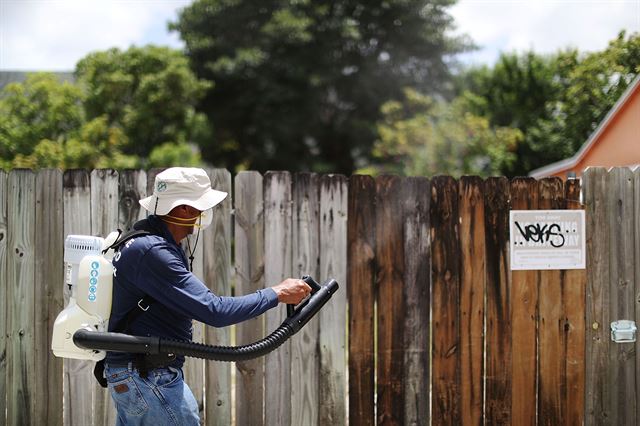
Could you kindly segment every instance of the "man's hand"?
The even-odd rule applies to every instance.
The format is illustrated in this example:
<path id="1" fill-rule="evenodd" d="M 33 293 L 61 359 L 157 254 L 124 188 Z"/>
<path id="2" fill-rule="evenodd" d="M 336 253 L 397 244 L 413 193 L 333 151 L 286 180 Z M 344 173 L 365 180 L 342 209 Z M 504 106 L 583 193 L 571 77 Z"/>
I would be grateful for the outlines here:
<path id="1" fill-rule="evenodd" d="M 298 304 L 311 292 L 311 288 L 307 283 L 300 279 L 289 278 L 271 288 L 276 292 L 279 302 L 289 304 Z"/>

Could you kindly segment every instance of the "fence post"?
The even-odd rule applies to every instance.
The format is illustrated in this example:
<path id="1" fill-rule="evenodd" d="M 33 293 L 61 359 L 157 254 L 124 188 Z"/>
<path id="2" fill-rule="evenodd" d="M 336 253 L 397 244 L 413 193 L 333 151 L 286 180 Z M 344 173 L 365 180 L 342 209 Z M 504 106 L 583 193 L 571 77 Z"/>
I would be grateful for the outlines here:
<path id="1" fill-rule="evenodd" d="M 607 199 L 608 195 L 607 182 L 607 171 L 603 168 L 588 168 L 583 175 L 584 185 L 584 201 L 586 209 L 587 259 L 587 289 L 585 372 L 586 385 L 585 406 L 585 425 L 590 426 L 607 424 L 610 415 L 606 401 L 607 362 L 610 340 L 608 318 L 609 295 L 607 289 L 609 278 L 609 259 L 610 245 L 608 227 Z"/>
<path id="2" fill-rule="evenodd" d="M 563 282 L 564 271 L 558 270 L 545 270 L 540 272 L 540 282 L 539 293 L 544 296 L 539 299 L 539 318 L 538 322 L 539 334 L 539 376 L 538 399 L 538 417 L 541 424 L 557 425 L 566 424 L 566 415 L 562 409 L 562 392 L 566 398 L 566 370 L 563 366 L 566 355 L 565 313 L 568 303 L 578 303 L 566 300 Z M 539 208 L 543 210 L 554 210 L 564 207 L 564 194 L 562 181 L 558 178 L 549 178 L 539 181 Z"/>
<path id="3" fill-rule="evenodd" d="M 34 323 L 35 313 L 35 288 L 34 284 L 35 274 L 35 175 L 31 170 L 15 169 L 10 172 L 8 182 L 9 196 L 8 203 L 7 284 L 7 377 L 7 425 L 29 425 L 34 424 L 43 419 L 35 419 L 35 391 L 40 378 L 35 377 L 35 327 L 43 325 Z"/>
<path id="4" fill-rule="evenodd" d="M 486 304 L 486 424 L 511 424 L 512 362 L 511 340 L 512 332 L 510 307 L 511 303 L 511 278 L 509 262 L 508 245 L 509 233 L 508 229 L 509 213 L 509 181 L 505 178 L 488 178 L 485 182 L 486 276 L 487 289 Z"/>
<path id="5" fill-rule="evenodd" d="M 431 371 L 430 362 L 430 328 L 426 326 L 430 319 L 431 246 L 430 229 L 430 183 L 428 179 L 416 177 L 403 180 L 402 194 L 404 253 L 404 338 L 404 364 L 402 374 L 403 378 L 404 408 L 404 424 L 413 425 L 428 425 L 430 421 L 429 405 L 430 399 L 429 395 Z"/>
<path id="6" fill-rule="evenodd" d="M 81 426 L 93 424 L 92 390 L 95 380 L 92 373 L 93 367 L 93 362 L 85 360 L 64 359 L 64 404 L 65 410 L 64 419 L 65 425 L 74 426 Z M 74 170 L 66 170 L 63 175 L 63 197 L 64 213 L 63 218 L 64 224 L 63 228 L 65 239 L 68 234 L 91 235 L 91 184 L 89 171 L 79 169 Z M 65 285 L 65 307 L 68 303 L 71 295 Z"/>
<path id="7" fill-rule="evenodd" d="M 309 275 L 318 280 L 322 278 L 318 276 L 319 268 L 319 196 L 318 175 L 311 173 L 296 173 L 293 177 L 292 242 L 293 274 L 296 278 L 305 275 Z M 318 425 L 318 402 L 323 396 L 318 394 L 319 378 L 319 353 L 318 349 L 319 327 L 319 316 L 312 318 L 291 342 L 291 393 L 292 404 L 291 425 L 298 425 L 303 424 L 313 426 Z"/>
<path id="8" fill-rule="evenodd" d="M 8 339 L 7 338 L 7 297 L 8 283 L 7 279 L 8 259 L 7 253 L 8 231 L 7 217 L 8 195 L 8 177 L 5 171 L 0 169 L 0 424 L 6 424 L 7 384 L 7 367 L 6 360 Z"/>
<path id="9" fill-rule="evenodd" d="M 323 175 L 320 179 L 320 264 L 319 279 L 335 278 L 338 282 L 341 288 L 318 314 L 321 326 L 319 334 L 320 360 L 319 395 L 319 424 L 323 426 L 343 425 L 347 423 L 346 398 L 346 372 L 347 366 L 345 324 L 348 286 L 347 277 L 347 232 L 348 220 L 347 213 L 348 183 L 346 177 L 339 175 Z"/>
<path id="10" fill-rule="evenodd" d="M 264 267 L 264 228 L 263 177 L 257 172 L 239 172 L 235 180 L 234 202 L 236 287 L 239 294 L 249 294 L 265 287 Z M 236 425 L 251 424 L 257 426 L 264 426 L 264 357 L 252 360 L 236 362 Z M 239 344 L 249 344 L 265 337 L 264 315 L 236 325 L 236 339 Z"/>
<path id="11" fill-rule="evenodd" d="M 460 245 L 461 262 L 460 273 L 460 346 L 461 370 L 461 416 L 462 424 L 467 426 L 483 424 L 484 416 L 484 327 L 486 282 L 485 259 L 485 225 L 484 184 L 482 178 L 466 176 L 459 181 Z"/>
<path id="12" fill-rule="evenodd" d="M 36 188 L 35 257 L 36 261 L 35 284 L 36 352 L 36 377 L 42 379 L 45 384 L 37 387 L 35 396 L 37 408 L 34 418 L 49 425 L 62 425 L 63 419 L 63 381 L 63 362 L 61 358 L 54 357 L 51 351 L 51 345 L 53 325 L 58 314 L 64 306 L 64 266 L 62 261 L 64 245 L 62 191 L 62 171 L 55 169 L 40 170 L 36 177 Z"/>
<path id="13" fill-rule="evenodd" d="M 404 352 L 404 297 L 404 259 L 403 226 L 402 179 L 397 176 L 381 176 L 376 179 L 376 241 L 385 243 L 376 245 L 376 256 L 378 268 L 376 272 L 377 298 L 377 329 L 378 333 L 377 362 L 377 424 L 404 424 L 404 389 L 402 383 Z"/>
<path id="14" fill-rule="evenodd" d="M 208 169 L 207 172 L 211 179 L 212 187 L 217 190 L 223 191 L 229 194 L 225 200 L 214 208 L 212 224 L 202 232 L 203 268 L 202 279 L 215 294 L 223 296 L 231 296 L 231 207 L 233 202 L 231 191 L 231 175 L 226 169 Z M 231 400 L 231 363 L 207 362 L 202 361 L 205 374 L 205 388 L 206 392 L 203 398 L 206 403 L 206 411 L 205 416 L 206 424 L 215 424 L 224 425 L 231 424 L 232 413 Z M 231 345 L 230 327 L 218 328 L 204 326 L 204 339 L 206 344 L 227 346 Z"/>
<path id="15" fill-rule="evenodd" d="M 292 225 L 291 221 L 292 215 L 291 175 L 287 172 L 268 172 L 265 176 L 264 182 L 265 240 L 265 276 L 266 286 L 271 286 L 292 275 Z M 267 424 L 287 426 L 291 424 L 291 378 L 290 374 L 291 356 L 291 342 L 287 341 L 280 346 L 278 350 L 267 355 L 265 362 L 265 419 Z M 286 317 L 286 310 L 283 305 L 266 312 L 266 327 L 269 332 L 276 329 Z"/>
<path id="16" fill-rule="evenodd" d="M 433 410 L 432 419 L 434 424 L 456 425 L 461 423 L 460 330 L 460 263 L 458 185 L 453 178 L 446 176 L 438 176 L 432 179 L 430 207 L 432 242 L 431 260 L 432 266 L 432 403 Z"/>
<path id="17" fill-rule="evenodd" d="M 563 361 L 563 367 L 566 371 L 566 394 L 563 410 L 566 414 L 567 424 L 578 426 L 584 424 L 585 410 L 585 336 L 586 288 L 587 270 L 567 270 L 564 274 L 564 280 L 561 284 L 564 288 L 566 304 L 564 331 L 566 335 L 566 356 Z M 565 183 L 565 209 L 582 209 L 584 205 L 580 202 L 581 186 L 580 180 L 570 180 Z"/>
<path id="18" fill-rule="evenodd" d="M 609 199 L 607 205 L 609 220 L 608 224 L 610 240 L 610 276 L 608 280 L 608 290 L 610 295 L 609 316 L 605 326 L 608 330 L 611 322 L 621 320 L 635 320 L 636 293 L 634 263 L 634 184 L 633 174 L 627 167 L 612 169 L 608 175 Z M 612 424 L 623 426 L 637 425 L 636 416 L 636 360 L 635 345 L 631 343 L 610 343 L 608 357 L 608 395 L 605 395 Z"/>
<path id="19" fill-rule="evenodd" d="M 375 281 L 375 205 L 370 201 L 375 199 L 375 181 L 369 176 L 354 175 L 349 179 L 348 208 L 348 269 L 349 351 L 349 425 L 375 425 L 374 386 L 374 319 Z"/>

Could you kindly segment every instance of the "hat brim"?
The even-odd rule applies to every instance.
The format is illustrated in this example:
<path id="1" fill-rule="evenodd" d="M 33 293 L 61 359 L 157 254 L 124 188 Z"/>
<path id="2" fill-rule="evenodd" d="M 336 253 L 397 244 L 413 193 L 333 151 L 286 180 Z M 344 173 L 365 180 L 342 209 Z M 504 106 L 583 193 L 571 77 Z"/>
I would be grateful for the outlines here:
<path id="1" fill-rule="evenodd" d="M 208 189 L 203 195 L 196 199 L 183 198 L 163 199 L 158 199 L 156 195 L 152 195 L 143 199 L 139 200 L 139 204 L 149 212 L 153 214 L 162 215 L 166 215 L 174 208 L 180 205 L 189 205 L 201 211 L 204 211 L 212 208 L 224 200 L 229 195 L 225 192 L 212 189 Z"/>

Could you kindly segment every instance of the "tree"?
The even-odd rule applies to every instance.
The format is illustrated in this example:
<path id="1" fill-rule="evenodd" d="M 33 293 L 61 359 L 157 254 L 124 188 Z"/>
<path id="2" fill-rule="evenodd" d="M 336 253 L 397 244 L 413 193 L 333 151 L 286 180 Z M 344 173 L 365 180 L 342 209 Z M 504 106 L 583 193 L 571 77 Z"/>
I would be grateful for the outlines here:
<path id="1" fill-rule="evenodd" d="M 502 169 L 510 167 L 516 159 L 515 152 L 517 145 L 522 139 L 522 134 L 518 129 L 500 127 L 492 129 L 487 119 L 473 114 L 463 98 L 458 98 L 450 103 L 436 100 L 407 88 L 402 102 L 392 101 L 385 104 L 382 109 L 384 118 L 379 124 L 380 139 L 375 144 L 374 155 L 380 164 L 362 171 L 371 173 L 388 172 L 410 175 L 425 175 L 446 174 L 456 176 L 467 174 L 486 176 L 501 174 Z"/>
<path id="2" fill-rule="evenodd" d="M 75 167 L 138 167 L 139 159 L 122 154 L 121 147 L 128 142 L 120 128 L 109 125 L 104 115 L 86 122 L 81 89 L 72 83 L 58 81 L 54 75 L 49 73 L 30 74 L 24 83 L 14 83 L 7 86 L 0 95 L 0 168 L 21 167 L 35 168 L 50 167 L 68 168 Z"/>
<path id="3" fill-rule="evenodd" d="M 146 158 L 155 147 L 168 143 L 182 144 L 192 142 L 206 146 L 211 142 L 209 125 L 205 116 L 195 112 L 195 104 L 210 86 L 208 82 L 197 79 L 190 69 L 187 58 L 179 51 L 163 47 L 146 46 L 142 47 L 132 47 L 124 52 L 116 48 L 90 54 L 78 63 L 76 69 L 77 79 L 85 91 L 85 107 L 88 120 L 105 117 L 107 126 L 120 127 L 127 142 L 121 147 L 124 153 Z"/>
<path id="4" fill-rule="evenodd" d="M 640 33 L 634 33 L 627 37 L 626 32 L 622 31 L 616 39 L 612 40 L 604 51 L 591 53 L 585 56 L 569 75 L 567 89 L 559 112 L 564 120 L 563 137 L 570 142 L 572 153 L 578 150 L 618 100 L 622 94 L 640 71 Z"/>
<path id="5" fill-rule="evenodd" d="M 566 91 L 567 73 L 577 64 L 577 51 L 565 51 L 554 55 L 542 56 L 533 52 L 502 54 L 493 68 L 486 67 L 472 68 L 465 73 L 459 81 L 459 95 L 467 100 L 470 109 L 474 114 L 486 118 L 492 127 L 507 127 L 520 130 L 525 136 L 516 148 L 517 158 L 509 167 L 501 171 L 508 176 L 523 175 L 540 164 L 546 164 L 571 151 L 563 148 L 563 141 L 552 137 L 559 123 L 554 110 Z"/>
<path id="6" fill-rule="evenodd" d="M 207 93 L 200 106 L 214 124 L 215 145 L 202 150 L 204 158 L 213 163 L 222 162 L 231 169 L 247 167 L 263 170 L 270 168 L 328 170 L 347 173 L 352 171 L 358 161 L 366 161 L 377 134 L 376 122 L 380 117 L 380 106 L 388 101 L 402 97 L 402 87 L 413 86 L 425 91 L 433 91 L 441 87 L 448 77 L 447 56 L 462 50 L 465 41 L 447 36 L 453 20 L 445 11 L 455 0 L 316 1 L 248 0 L 198 0 L 183 10 L 171 28 L 178 31 L 186 44 L 186 50 L 197 76 L 215 82 L 215 88 Z"/>
<path id="7" fill-rule="evenodd" d="M 508 176 L 524 175 L 534 169 L 571 156 L 581 147 L 640 70 L 640 35 L 636 33 L 627 37 L 624 31 L 603 51 L 583 54 L 575 50 L 560 51 L 553 55 L 543 56 L 530 52 L 523 54 L 503 54 L 493 68 L 484 67 L 468 69 L 457 81 L 457 94 L 466 99 L 472 112 L 487 119 L 492 127 L 501 126 L 519 129 L 525 136 L 517 148 L 517 160 L 510 166 L 501 171 Z"/>
<path id="8" fill-rule="evenodd" d="M 60 83 L 52 74 L 39 73 L 29 75 L 24 83 L 13 83 L 6 86 L 0 95 L 0 159 L 2 167 L 9 167 L 17 156 L 28 156 L 42 140 L 47 139 L 53 141 L 64 139 L 67 134 L 78 130 L 84 121 L 84 114 L 82 106 L 82 94 L 79 88 L 70 83 Z"/>

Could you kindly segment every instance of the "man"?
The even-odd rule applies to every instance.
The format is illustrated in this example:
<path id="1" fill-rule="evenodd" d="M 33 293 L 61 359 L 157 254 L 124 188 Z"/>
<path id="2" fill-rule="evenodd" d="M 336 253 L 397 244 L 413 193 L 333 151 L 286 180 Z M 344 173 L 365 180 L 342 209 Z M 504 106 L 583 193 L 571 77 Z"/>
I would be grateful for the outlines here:
<path id="1" fill-rule="evenodd" d="M 192 340 L 192 318 L 215 327 L 228 326 L 257 316 L 280 303 L 297 304 L 310 293 L 311 289 L 304 281 L 290 278 L 276 285 L 242 297 L 221 297 L 214 294 L 190 271 L 186 256 L 179 243 L 197 228 L 205 227 L 211 222 L 212 208 L 223 200 L 228 194 L 212 189 L 209 179 L 203 169 L 175 167 L 166 170 L 156 176 L 153 194 L 139 202 L 150 214 L 148 218 L 135 224 L 134 229 L 147 232 L 124 241 L 114 256 L 113 299 L 109 330 L 135 335 Z M 184 381 L 182 370 L 184 357 L 171 357 L 157 358 L 125 353 L 108 352 L 105 361 L 105 376 L 118 413 L 118 425 L 199 425 L 198 405 L 190 389 Z"/>

